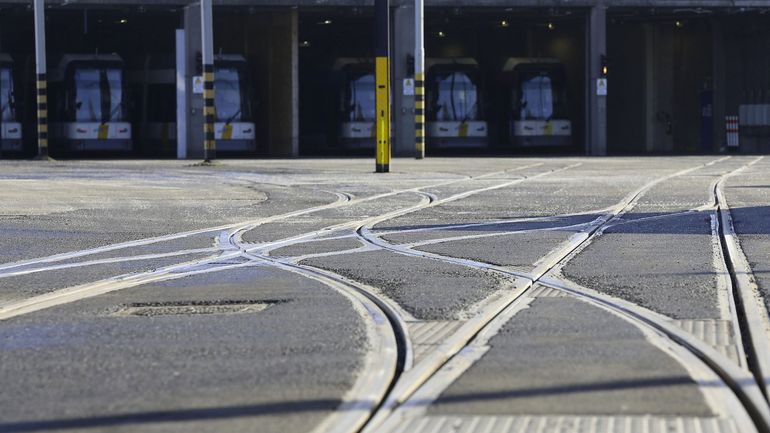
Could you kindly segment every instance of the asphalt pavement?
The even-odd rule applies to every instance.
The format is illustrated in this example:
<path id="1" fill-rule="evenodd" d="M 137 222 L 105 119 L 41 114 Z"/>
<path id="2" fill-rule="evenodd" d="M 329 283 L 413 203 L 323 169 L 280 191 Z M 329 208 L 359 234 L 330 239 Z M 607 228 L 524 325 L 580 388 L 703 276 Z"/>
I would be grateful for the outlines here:
<path id="1" fill-rule="evenodd" d="M 735 431 L 752 431 L 740 398 L 691 349 L 703 345 L 717 350 L 716 363 L 743 373 L 753 366 L 746 332 L 770 332 L 746 327 L 732 283 L 733 271 L 717 217 L 728 208 L 761 305 L 770 311 L 770 158 L 702 156 L 642 158 L 461 158 L 395 159 L 390 174 L 374 174 L 372 160 L 225 160 L 214 166 L 195 166 L 185 161 L 112 161 L 0 162 L 0 432 L 64 431 L 69 432 L 338 432 L 613 431 L 608 425 L 641 425 L 636 431 Z M 716 197 L 722 187 L 726 204 Z"/>

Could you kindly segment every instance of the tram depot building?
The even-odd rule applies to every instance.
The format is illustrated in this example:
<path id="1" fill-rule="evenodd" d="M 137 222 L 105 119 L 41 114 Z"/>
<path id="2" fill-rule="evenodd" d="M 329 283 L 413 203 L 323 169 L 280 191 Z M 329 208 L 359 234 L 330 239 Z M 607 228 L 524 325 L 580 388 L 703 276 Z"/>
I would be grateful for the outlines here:
<path id="1" fill-rule="evenodd" d="M 673 0 L 426 0 L 424 26 L 426 69 L 426 149 L 428 155 L 658 154 L 765 153 L 770 149 L 770 1 Z M 272 157 L 374 155 L 374 8 L 371 0 L 215 0 L 213 10 L 217 152 L 223 156 Z M 101 156 L 179 158 L 199 158 L 203 153 L 203 116 L 200 5 L 179 0 L 145 2 L 126 0 L 46 0 L 45 16 L 50 154 L 55 157 Z M 36 152 L 35 37 L 32 2 L 5 0 L 0 7 L 0 88 L 2 157 L 29 157 Z M 415 19 L 413 0 L 390 0 L 390 31 L 392 150 L 395 156 L 415 155 L 414 77 Z"/>

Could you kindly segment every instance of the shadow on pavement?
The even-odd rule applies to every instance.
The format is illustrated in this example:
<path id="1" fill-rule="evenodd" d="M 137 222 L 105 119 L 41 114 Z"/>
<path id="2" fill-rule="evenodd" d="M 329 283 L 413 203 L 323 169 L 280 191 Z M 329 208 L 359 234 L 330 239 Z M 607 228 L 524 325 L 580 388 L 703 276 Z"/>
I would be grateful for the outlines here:
<path id="1" fill-rule="evenodd" d="M 423 230 L 427 232 L 436 230 L 466 232 L 494 232 L 564 228 L 564 231 L 580 231 L 575 227 L 567 227 L 591 222 L 605 214 L 589 214 L 563 215 L 552 218 L 536 215 L 524 217 L 535 221 L 518 221 L 494 223 L 464 226 L 466 224 L 477 224 L 472 222 L 464 223 L 442 224 L 424 224 L 389 226 L 375 226 L 374 232 L 386 231 L 393 232 Z M 690 223 L 676 222 L 672 224 L 667 222 L 698 216 L 705 221 L 710 221 L 713 210 L 705 211 L 682 211 L 670 213 L 664 212 L 631 212 L 624 214 L 619 224 L 614 224 L 606 232 L 617 233 L 682 234 L 705 234 L 701 227 L 695 227 Z M 731 212 L 739 235 L 758 234 L 765 235 L 770 233 L 770 206 L 732 207 Z"/>
<path id="2" fill-rule="evenodd" d="M 6 433 L 43 431 L 50 430 L 80 429 L 126 425 L 224 419 L 240 418 L 270 415 L 283 415 L 287 414 L 320 411 L 334 411 L 342 402 L 334 399 L 316 400 L 289 402 L 283 402 L 249 405 L 209 408 L 174 409 L 161 411 L 132 413 L 38 421 L 25 421 L 0 423 L 0 431 Z"/>

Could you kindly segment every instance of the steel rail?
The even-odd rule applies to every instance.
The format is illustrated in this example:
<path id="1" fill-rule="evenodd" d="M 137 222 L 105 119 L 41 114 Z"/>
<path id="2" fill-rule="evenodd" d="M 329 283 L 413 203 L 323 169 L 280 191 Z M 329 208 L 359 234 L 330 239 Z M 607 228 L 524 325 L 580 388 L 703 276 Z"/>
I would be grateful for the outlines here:
<path id="1" fill-rule="evenodd" d="M 387 431 L 387 423 L 394 410 L 403 404 L 450 360 L 454 358 L 472 339 L 489 326 L 500 313 L 518 301 L 537 283 L 543 284 L 543 280 L 560 264 L 568 261 L 579 247 L 586 245 L 602 233 L 603 229 L 617 222 L 621 215 L 634 206 L 641 197 L 654 186 L 664 181 L 722 161 L 724 158 L 663 177 L 649 183 L 633 193 L 618 205 L 612 213 L 597 219 L 592 227 L 582 236 L 576 235 L 576 242 L 558 249 L 555 255 L 556 260 L 551 260 L 541 265 L 540 270 L 528 276 L 528 280 L 524 287 L 519 287 L 510 294 L 504 303 L 497 302 L 496 308 L 484 311 L 486 318 L 473 326 L 463 326 L 451 339 L 464 334 L 465 345 L 444 344 L 437 351 L 450 349 L 449 353 L 444 353 L 432 360 L 426 359 L 425 363 L 432 361 L 432 365 L 426 369 L 434 372 L 423 371 L 419 375 L 411 374 L 408 383 L 403 383 L 409 373 L 402 377 L 403 387 L 396 386 L 381 410 L 365 428 L 363 432 Z M 704 361 L 731 389 L 761 432 L 766 432 L 766 407 L 756 401 L 756 390 L 752 390 L 752 384 L 740 379 L 742 370 L 733 365 L 713 349 L 681 330 L 674 330 L 674 340 Z M 515 273 L 505 268 L 474 261 L 447 257 L 436 254 L 419 252 L 385 242 L 363 227 L 357 232 L 362 239 L 380 247 L 396 253 L 434 259 L 492 271 L 517 278 L 523 278 L 522 273 Z M 704 357 L 703 352 L 714 356 L 717 362 L 710 362 L 711 358 Z M 671 331 L 673 325 L 663 328 L 655 328 L 659 331 Z M 733 385 L 737 383 L 741 385 L 737 390 Z M 558 288 L 551 281 L 551 287 Z M 401 395 L 394 395 L 397 390 Z M 422 380 L 415 383 L 418 378 Z"/>

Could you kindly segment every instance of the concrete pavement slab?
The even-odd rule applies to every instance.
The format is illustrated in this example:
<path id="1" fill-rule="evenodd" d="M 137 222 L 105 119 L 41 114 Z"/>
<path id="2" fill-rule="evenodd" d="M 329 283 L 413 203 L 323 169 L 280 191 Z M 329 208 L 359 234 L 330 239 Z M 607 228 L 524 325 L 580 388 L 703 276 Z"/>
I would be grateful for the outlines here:
<path id="1" fill-rule="evenodd" d="M 636 327 L 611 314 L 572 298 L 540 298 L 512 318 L 490 342 L 491 349 L 475 364 L 450 386 L 428 410 L 428 415 L 600 415 L 604 414 L 625 415 L 711 416 L 712 412 L 697 386 L 679 363 L 650 343 Z"/>

